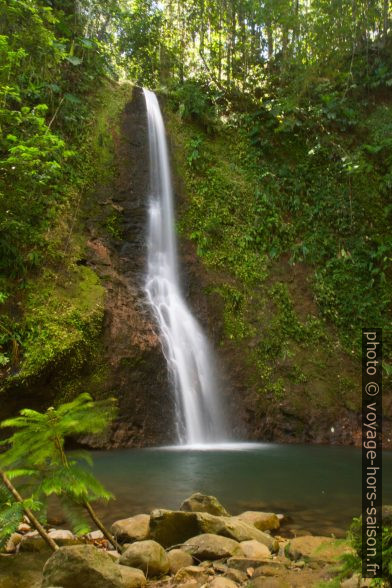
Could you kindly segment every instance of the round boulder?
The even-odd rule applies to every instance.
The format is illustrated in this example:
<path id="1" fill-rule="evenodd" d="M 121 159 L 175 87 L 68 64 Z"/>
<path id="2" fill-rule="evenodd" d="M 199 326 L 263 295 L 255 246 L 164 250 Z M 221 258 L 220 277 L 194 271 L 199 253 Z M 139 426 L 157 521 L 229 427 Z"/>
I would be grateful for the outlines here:
<path id="1" fill-rule="evenodd" d="M 207 533 L 208 534 L 202 534 L 187 540 L 182 549 L 191 554 L 196 560 L 207 560 L 211 561 L 234 556 L 243 556 L 242 550 L 238 542 L 229 538 Z"/>
<path id="2" fill-rule="evenodd" d="M 153 540 L 144 540 L 146 541 L 135 542 L 126 549 L 119 560 L 119 563 L 125 566 L 129 566 L 143 570 L 148 577 L 154 577 L 166 574 L 169 570 L 170 565 L 168 556 L 162 546 Z"/>
<path id="3" fill-rule="evenodd" d="M 278 516 L 276 514 L 272 513 L 253 511 L 246 511 L 235 517 L 238 519 L 250 525 L 255 526 L 258 530 L 262 531 L 273 530 L 279 529 L 280 525 L 280 521 Z"/>
<path id="4" fill-rule="evenodd" d="M 256 540 L 250 540 L 248 541 L 244 541 L 240 543 L 241 548 L 243 551 L 246 558 L 255 559 L 263 559 L 271 557 L 271 553 L 267 546 L 261 543 Z"/>
<path id="5" fill-rule="evenodd" d="M 185 567 L 192 566 L 193 562 L 192 556 L 188 553 L 180 549 L 172 549 L 168 554 L 169 563 L 170 567 L 170 573 L 175 574 L 181 569 Z"/>
<path id="6" fill-rule="evenodd" d="M 337 543 L 336 540 L 330 537 L 316 536 L 307 535 L 305 536 L 297 537 L 291 540 L 285 549 L 286 555 L 291 559 L 296 561 L 302 559 L 306 561 L 335 562 L 337 561 L 339 557 L 345 553 L 353 553 L 353 549 L 345 543 Z"/>
<path id="7" fill-rule="evenodd" d="M 194 585 L 201 586 L 205 584 L 208 580 L 208 576 L 203 568 L 196 566 L 189 566 L 178 571 L 174 578 L 175 584 L 180 586 L 189 585 Z"/>
<path id="8" fill-rule="evenodd" d="M 117 567 L 120 571 L 121 576 L 123 584 L 123 588 L 139 588 L 143 587 L 146 583 L 146 579 L 144 574 L 142 570 L 125 566 L 118 565 Z"/>
<path id="9" fill-rule="evenodd" d="M 202 494 L 203 493 L 194 493 L 181 504 L 180 510 L 190 512 L 205 512 L 214 515 L 229 516 L 229 514 L 225 508 L 221 504 L 216 497 Z"/>
<path id="10" fill-rule="evenodd" d="M 147 539 L 149 535 L 150 516 L 146 514 L 140 514 L 129 518 L 116 521 L 111 527 L 111 531 L 120 543 L 132 543 L 136 541 L 142 541 Z"/>
<path id="11" fill-rule="evenodd" d="M 83 586 L 83 588 L 141 588 L 146 582 L 144 575 L 140 570 L 131 570 L 132 574 L 127 573 L 123 574 L 122 566 L 117 565 L 105 551 L 98 549 L 91 545 L 76 545 L 61 548 L 48 559 L 43 570 L 42 588 L 48 588 L 54 586 L 60 586 L 64 588 L 75 588 L 75 586 Z"/>

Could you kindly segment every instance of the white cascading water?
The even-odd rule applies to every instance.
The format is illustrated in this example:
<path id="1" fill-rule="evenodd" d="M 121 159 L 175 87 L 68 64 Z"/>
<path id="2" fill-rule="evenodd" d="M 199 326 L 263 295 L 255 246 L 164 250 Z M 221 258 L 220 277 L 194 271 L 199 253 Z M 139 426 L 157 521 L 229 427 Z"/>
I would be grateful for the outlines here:
<path id="1" fill-rule="evenodd" d="M 146 293 L 158 323 L 164 353 L 175 392 L 177 427 L 179 443 L 185 445 L 204 445 L 224 441 L 225 437 L 222 414 L 219 404 L 217 382 L 214 367 L 213 351 L 200 326 L 188 307 L 182 293 L 179 278 L 176 244 L 172 183 L 164 123 L 156 95 L 151 91 L 144 89 L 147 110 L 150 165 L 150 186 L 148 248 L 148 264 L 146 284 Z"/>

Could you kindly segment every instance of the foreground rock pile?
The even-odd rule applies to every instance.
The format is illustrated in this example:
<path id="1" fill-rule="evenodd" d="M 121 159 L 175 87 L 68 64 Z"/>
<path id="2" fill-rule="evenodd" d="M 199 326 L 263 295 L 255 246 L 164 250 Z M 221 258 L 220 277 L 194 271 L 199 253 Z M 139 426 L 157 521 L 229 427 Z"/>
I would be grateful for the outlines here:
<path id="1" fill-rule="evenodd" d="M 252 588 L 298 587 L 313 586 L 332 577 L 337 557 L 349 548 L 329 537 L 302 536 L 289 540 L 278 535 L 282 514 L 248 511 L 232 517 L 216 498 L 195 494 L 185 501 L 178 511 L 159 509 L 115 522 L 110 529 L 123 548 L 121 554 L 111 550 L 98 530 L 81 539 L 74 536 L 70 531 L 52 530 L 51 534 L 61 548 L 47 559 L 43 569 L 42 583 L 29 585 L 45 588 L 139 588 L 146 585 L 172 588 L 234 588 L 239 585 Z M 18 537 L 11 538 L 8 550 L 19 552 L 15 560 L 27 552 L 43 552 L 47 547 L 36 533 L 23 529 Z M 358 586 L 354 577 L 352 586 Z"/>

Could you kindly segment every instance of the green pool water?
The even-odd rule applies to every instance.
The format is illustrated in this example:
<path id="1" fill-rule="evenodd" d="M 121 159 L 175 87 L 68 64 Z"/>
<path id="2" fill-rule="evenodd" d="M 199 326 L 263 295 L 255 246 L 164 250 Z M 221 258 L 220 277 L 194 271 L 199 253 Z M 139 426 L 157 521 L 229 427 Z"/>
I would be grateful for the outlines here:
<path id="1" fill-rule="evenodd" d="M 283 529 L 287 532 L 308 531 L 312 533 L 343 535 L 352 518 L 361 512 L 361 453 L 359 449 L 341 447 L 265 444 L 244 444 L 217 447 L 184 449 L 180 448 L 134 449 L 94 453 L 95 474 L 116 496 L 116 500 L 98 508 L 107 523 L 138 513 L 147 512 L 156 507 L 177 509 L 186 497 L 195 491 L 216 495 L 233 515 L 249 509 L 271 511 L 288 515 L 288 520 Z M 384 503 L 392 503 L 392 452 L 385 452 L 383 470 L 384 485 L 383 494 Z"/>

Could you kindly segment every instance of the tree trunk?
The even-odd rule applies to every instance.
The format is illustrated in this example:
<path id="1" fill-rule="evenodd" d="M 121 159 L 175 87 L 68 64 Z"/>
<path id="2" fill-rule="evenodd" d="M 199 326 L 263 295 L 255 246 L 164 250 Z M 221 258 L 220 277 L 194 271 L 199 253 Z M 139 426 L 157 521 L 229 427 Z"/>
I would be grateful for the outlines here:
<path id="1" fill-rule="evenodd" d="M 299 37 L 299 0 L 294 0 L 294 18 L 293 31 L 292 50 L 292 54 L 295 55 L 296 53 L 296 44 Z"/>
<path id="2" fill-rule="evenodd" d="M 388 22 L 389 4 L 389 0 L 384 0 L 383 5 L 383 42 L 384 46 L 386 45 L 388 32 Z"/>
<path id="3" fill-rule="evenodd" d="M 87 500 L 84 505 L 90 516 L 93 521 L 106 538 L 112 545 L 120 554 L 123 552 L 122 548 L 113 536 L 109 532 L 97 516 L 95 512 L 90 503 Z"/>
<path id="4" fill-rule="evenodd" d="M 33 526 L 38 532 L 44 540 L 48 545 L 53 552 L 59 549 L 58 545 L 52 539 L 45 530 L 44 528 L 32 512 L 27 507 L 23 506 L 23 509 L 27 517 Z M 3 482 L 6 487 L 10 492 L 16 501 L 23 504 L 23 499 L 19 493 L 8 478 L 4 472 L 0 472 L 0 476 Z"/>
<path id="5" fill-rule="evenodd" d="M 268 54 L 268 61 L 272 61 L 271 60 L 273 56 L 274 47 L 273 38 L 272 27 L 270 21 L 266 23 L 267 34 Z"/>

